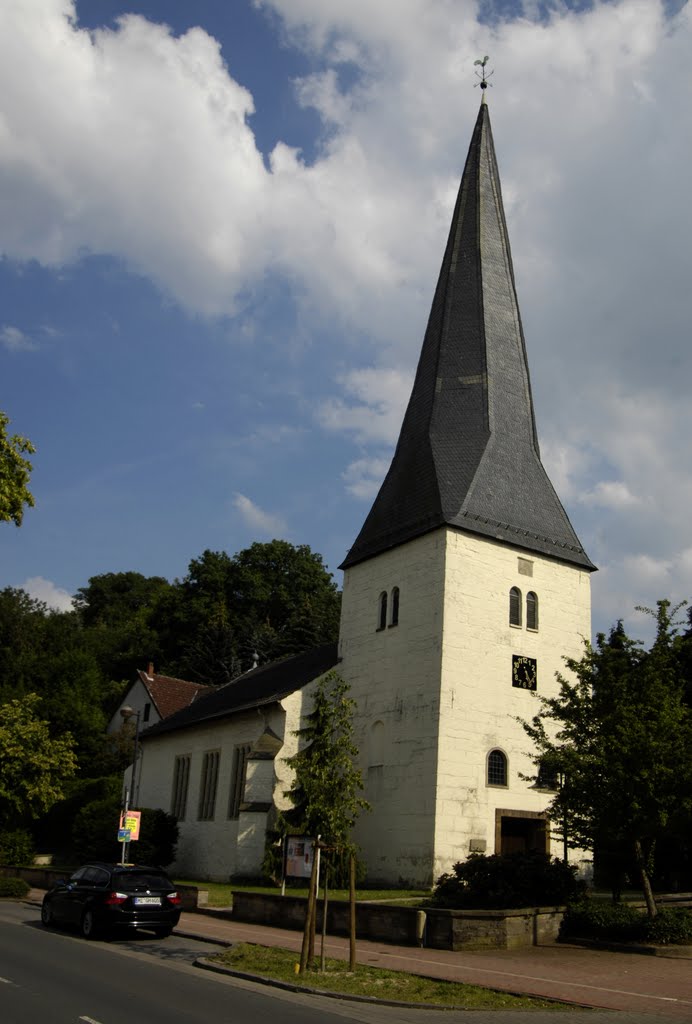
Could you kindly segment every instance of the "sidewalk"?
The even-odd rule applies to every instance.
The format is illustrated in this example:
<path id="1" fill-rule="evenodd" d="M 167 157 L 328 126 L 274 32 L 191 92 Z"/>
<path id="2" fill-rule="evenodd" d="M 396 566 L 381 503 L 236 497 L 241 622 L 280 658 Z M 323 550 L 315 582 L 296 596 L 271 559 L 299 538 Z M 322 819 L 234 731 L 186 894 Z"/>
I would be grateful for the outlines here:
<path id="1" fill-rule="evenodd" d="M 560 944 L 506 951 L 465 953 L 395 946 L 359 940 L 357 944 L 358 963 L 403 970 L 436 978 L 469 983 L 523 994 L 550 997 L 585 1006 L 650 1014 L 677 1020 L 692 1021 L 692 965 L 691 960 L 605 951 Z M 299 932 L 238 922 L 210 913 L 183 913 L 177 933 L 231 943 L 243 941 L 292 949 L 299 955 L 302 936 Z M 348 960 L 348 939 L 328 935 L 324 946 L 328 956 Z"/>
<path id="2" fill-rule="evenodd" d="M 671 956 L 651 956 L 605 951 L 560 944 L 505 951 L 465 953 L 397 946 L 358 940 L 357 953 L 359 963 L 523 994 L 553 998 L 588 1007 L 623 1011 L 692 1022 L 692 961 Z M 300 932 L 237 922 L 214 911 L 202 913 L 182 913 L 176 934 L 230 945 L 242 941 L 291 949 L 299 955 L 302 936 Z M 325 949 L 328 956 L 348 960 L 348 939 L 327 935 Z M 39 904 L 43 894 L 40 890 L 32 890 L 28 899 Z"/>

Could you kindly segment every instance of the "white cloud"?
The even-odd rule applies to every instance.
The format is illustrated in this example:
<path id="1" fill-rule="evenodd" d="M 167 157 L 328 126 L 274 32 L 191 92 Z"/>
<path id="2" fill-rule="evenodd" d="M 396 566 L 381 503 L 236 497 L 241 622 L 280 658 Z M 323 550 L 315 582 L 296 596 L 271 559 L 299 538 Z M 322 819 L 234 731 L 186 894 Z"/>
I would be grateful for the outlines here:
<path id="1" fill-rule="evenodd" d="M 367 368 L 353 371 L 343 376 L 340 382 L 346 394 L 346 399 L 335 397 L 325 400 L 317 410 L 318 420 L 326 429 L 352 434 L 359 443 L 371 442 L 393 444 L 397 438 L 411 387 L 411 375 L 393 369 Z"/>
<path id="2" fill-rule="evenodd" d="M 345 482 L 347 491 L 358 499 L 371 500 L 375 497 L 389 467 L 390 460 L 383 458 L 363 458 L 353 461 L 342 474 L 342 478 Z"/>
<path id="3" fill-rule="evenodd" d="M 10 352 L 25 351 L 33 350 L 36 347 L 32 339 L 17 327 L 10 325 L 5 325 L 0 328 L 0 343 L 4 345 Z"/>
<path id="4" fill-rule="evenodd" d="M 245 524 L 262 535 L 273 537 L 280 536 L 286 532 L 286 525 L 283 519 L 279 516 L 268 513 L 262 509 L 249 498 L 242 494 L 238 493 L 234 496 L 233 505 L 240 514 Z"/>
<path id="5" fill-rule="evenodd" d="M 621 509 L 625 507 L 638 504 L 641 500 L 631 493 L 626 485 L 621 481 L 600 481 L 590 490 L 582 495 L 580 500 L 587 504 L 617 509 Z"/>
<path id="6" fill-rule="evenodd" d="M 629 607 L 658 597 L 645 590 L 659 584 L 692 591 L 692 571 L 678 553 L 687 550 L 692 489 L 689 317 L 689 239 L 692 235 L 692 207 L 687 200 L 692 138 L 686 129 L 691 103 L 692 4 L 669 20 L 660 0 L 613 0 L 577 13 L 560 4 L 548 19 L 533 20 L 528 4 L 521 18 L 481 25 L 473 0 L 254 0 L 257 7 L 279 15 L 293 44 L 301 46 L 323 69 L 296 84 L 298 99 L 318 111 L 327 130 L 313 164 L 283 142 L 273 150 L 266 168 L 252 132 L 253 97 L 226 69 L 215 41 L 199 28 L 175 39 L 165 28 L 128 15 L 113 32 L 78 30 L 69 0 L 5 0 L 0 9 L 0 89 L 4 100 L 0 140 L 4 252 L 8 257 L 59 266 L 90 252 L 114 253 L 193 311 L 233 313 L 269 274 L 284 275 L 308 323 L 329 323 L 334 352 L 317 403 L 319 423 L 361 445 L 357 461 L 377 458 L 396 438 L 427 315 L 479 92 L 471 88 L 473 59 L 486 52 L 497 69 L 489 95 L 544 458 L 589 553 L 603 567 L 594 588 L 597 616 L 610 615 L 612 594 Z M 635 572 L 631 560 L 643 555 L 674 567 L 668 577 Z M 360 486 L 347 468 L 344 483 L 353 492 Z"/>
<path id="7" fill-rule="evenodd" d="M 51 581 L 40 576 L 29 578 L 21 585 L 21 589 L 25 591 L 34 599 L 43 602 L 50 608 L 59 611 L 71 611 L 73 607 L 73 598 L 68 592 Z"/>

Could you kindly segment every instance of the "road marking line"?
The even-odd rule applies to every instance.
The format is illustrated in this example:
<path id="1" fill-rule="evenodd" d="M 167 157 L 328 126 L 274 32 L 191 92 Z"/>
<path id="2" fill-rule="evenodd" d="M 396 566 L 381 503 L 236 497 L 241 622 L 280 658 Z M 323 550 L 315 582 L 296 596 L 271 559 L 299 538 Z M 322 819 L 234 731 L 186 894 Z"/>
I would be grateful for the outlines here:
<path id="1" fill-rule="evenodd" d="M 100 1024 L 102 1023 L 88 1016 L 80 1016 L 78 1019 L 86 1024 Z"/>
<path id="2" fill-rule="evenodd" d="M 0 977 L 0 983 L 10 984 L 14 983 L 9 979 L 2 977 Z"/>

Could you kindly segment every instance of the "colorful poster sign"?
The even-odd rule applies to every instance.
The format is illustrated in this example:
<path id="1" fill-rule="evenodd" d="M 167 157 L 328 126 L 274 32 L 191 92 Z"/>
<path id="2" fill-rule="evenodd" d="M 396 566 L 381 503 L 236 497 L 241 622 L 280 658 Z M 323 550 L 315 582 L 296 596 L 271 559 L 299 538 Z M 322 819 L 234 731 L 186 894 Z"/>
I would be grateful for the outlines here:
<path id="1" fill-rule="evenodd" d="M 121 813 L 120 820 L 120 830 L 130 830 L 130 835 L 129 839 L 124 841 L 135 841 L 139 839 L 141 816 L 141 811 L 128 810 L 127 815 Z"/>
<path id="2" fill-rule="evenodd" d="M 311 874 L 314 850 L 314 841 L 311 837 L 301 836 L 288 836 L 286 840 L 286 866 L 285 873 L 287 877 L 310 878 Z"/>

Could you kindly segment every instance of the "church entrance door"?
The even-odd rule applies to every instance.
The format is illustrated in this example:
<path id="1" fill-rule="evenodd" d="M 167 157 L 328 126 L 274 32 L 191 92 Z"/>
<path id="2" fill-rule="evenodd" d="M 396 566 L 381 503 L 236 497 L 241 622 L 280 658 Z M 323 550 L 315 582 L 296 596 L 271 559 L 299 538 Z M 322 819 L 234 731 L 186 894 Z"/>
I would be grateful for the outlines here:
<path id="1" fill-rule="evenodd" d="M 533 812 L 498 810 L 496 814 L 496 837 L 495 848 L 498 853 L 505 854 L 535 851 L 543 853 L 549 853 L 549 844 L 547 828 L 547 821 L 544 815 Z"/>

